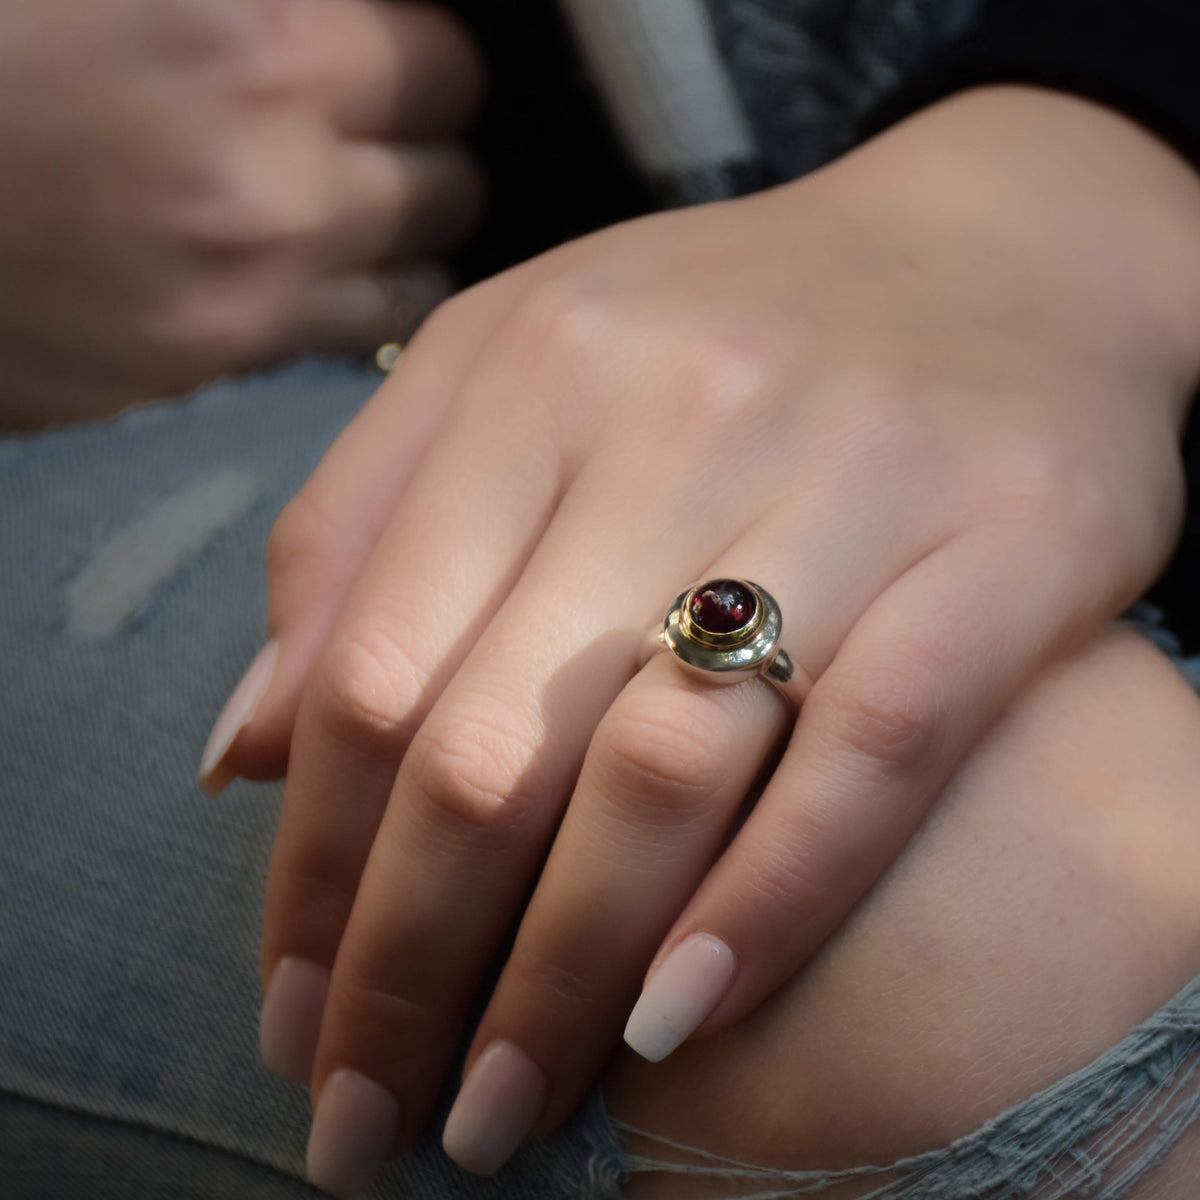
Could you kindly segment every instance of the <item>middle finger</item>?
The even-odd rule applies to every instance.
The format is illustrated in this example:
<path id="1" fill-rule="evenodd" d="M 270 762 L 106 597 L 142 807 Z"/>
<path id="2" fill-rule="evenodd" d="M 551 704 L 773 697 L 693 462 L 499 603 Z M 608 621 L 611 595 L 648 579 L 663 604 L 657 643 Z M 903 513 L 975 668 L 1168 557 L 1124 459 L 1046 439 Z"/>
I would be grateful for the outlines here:
<path id="1" fill-rule="evenodd" d="M 583 480 L 569 493 L 517 586 L 423 723 L 405 758 L 366 865 L 333 972 L 313 1075 L 316 1112 L 310 1150 L 310 1176 L 337 1193 L 366 1183 L 391 1143 L 386 1138 L 366 1156 L 352 1135 L 365 1107 L 376 1113 L 377 1129 L 393 1126 L 403 1142 L 423 1125 L 470 999 L 519 907 L 568 797 L 591 735 L 609 703 L 636 670 L 641 639 L 664 589 L 704 555 L 701 546 L 714 536 L 720 545 L 737 531 L 687 522 L 666 534 L 671 556 L 663 555 L 663 529 L 648 530 L 637 518 L 645 504 L 666 511 L 651 488 L 624 490 L 616 496 Z M 637 595 L 626 584 L 638 580 Z"/>
<path id="2" fill-rule="evenodd" d="M 446 1150 L 462 1165 L 485 1174 L 496 1170 L 530 1131 L 552 1129 L 573 1109 L 610 1054 L 656 949 L 716 859 L 742 804 L 795 720 L 795 711 L 760 678 L 728 686 L 685 672 L 668 651 L 655 655 L 616 700 L 597 729 L 567 814 L 525 914 L 511 955 L 475 1036 L 462 1089 L 445 1131 Z M 784 625 L 782 644 L 800 668 L 819 676 L 858 616 L 880 589 L 924 548 L 911 537 L 879 537 L 873 554 L 850 553 L 841 526 L 781 511 L 755 527 L 716 562 L 706 563 L 705 578 L 744 578 L 773 563 L 767 586 L 792 622 Z M 707 977 L 728 968 L 727 957 L 702 946 L 689 966 Z M 540 1082 L 538 1106 L 531 1081 Z"/>

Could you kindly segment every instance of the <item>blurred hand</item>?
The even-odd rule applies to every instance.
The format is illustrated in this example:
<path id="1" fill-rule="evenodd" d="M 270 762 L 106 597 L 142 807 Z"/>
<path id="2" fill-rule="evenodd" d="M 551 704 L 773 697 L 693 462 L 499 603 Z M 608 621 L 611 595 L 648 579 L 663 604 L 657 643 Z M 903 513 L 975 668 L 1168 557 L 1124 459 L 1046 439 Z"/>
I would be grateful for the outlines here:
<path id="1" fill-rule="evenodd" d="M 609 1055 L 649 976 L 626 1037 L 648 1057 L 744 1016 L 803 964 L 898 854 L 975 738 L 1042 664 L 1119 612 L 1155 575 L 1173 543 L 1182 492 L 1177 436 L 1200 365 L 1200 182 L 1184 162 L 1124 118 L 1068 97 L 1016 88 L 970 92 L 919 114 L 813 177 L 743 200 L 641 219 L 561 248 L 448 302 L 279 520 L 269 549 L 273 643 L 242 692 L 209 774 L 289 772 L 268 888 L 263 956 L 265 1057 L 276 1070 L 314 1085 L 313 1175 L 324 1186 L 347 1193 L 364 1183 L 395 1135 L 413 1137 L 430 1109 L 472 997 L 514 919 L 521 928 L 476 1036 L 446 1145 L 464 1165 L 492 1171 L 529 1131 L 548 1130 L 574 1107 Z M 709 578 L 755 579 L 781 602 L 787 651 L 817 681 L 799 716 L 759 679 L 724 687 L 686 675 L 667 653 L 638 668 L 643 635 L 684 587 Z M 744 799 L 766 773 L 766 791 L 730 842 Z"/>
<path id="2" fill-rule="evenodd" d="M 483 72 L 476 52 L 454 20 L 433 5 L 372 0 L 17 0 L 0 8 L 0 424 L 29 425 L 96 415 L 141 399 L 191 388 L 212 377 L 307 347 L 354 348 L 385 340 L 395 332 L 395 289 L 404 300 L 406 264 L 428 264 L 468 232 L 480 213 L 482 191 L 476 168 L 452 139 L 466 127 L 480 102 Z M 428 287 L 429 272 L 421 267 L 417 287 Z"/>

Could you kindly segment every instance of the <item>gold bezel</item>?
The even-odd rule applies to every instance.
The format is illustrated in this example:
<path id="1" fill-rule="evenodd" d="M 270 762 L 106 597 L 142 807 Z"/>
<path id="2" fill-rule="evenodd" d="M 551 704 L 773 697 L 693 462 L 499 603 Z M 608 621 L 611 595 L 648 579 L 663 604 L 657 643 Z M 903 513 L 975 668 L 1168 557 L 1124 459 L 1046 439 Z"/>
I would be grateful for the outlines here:
<path id="1" fill-rule="evenodd" d="M 726 633 L 716 633 L 702 629 L 691 617 L 692 602 L 697 593 L 714 581 L 705 581 L 694 586 L 685 594 L 680 614 L 679 624 L 683 635 L 693 641 L 709 647 L 720 649 L 731 649 L 751 641 L 761 629 L 766 617 L 766 607 L 763 602 L 761 590 L 749 581 L 738 579 L 732 581 L 745 589 L 753 596 L 755 603 L 755 613 L 750 622 L 736 630 Z"/>

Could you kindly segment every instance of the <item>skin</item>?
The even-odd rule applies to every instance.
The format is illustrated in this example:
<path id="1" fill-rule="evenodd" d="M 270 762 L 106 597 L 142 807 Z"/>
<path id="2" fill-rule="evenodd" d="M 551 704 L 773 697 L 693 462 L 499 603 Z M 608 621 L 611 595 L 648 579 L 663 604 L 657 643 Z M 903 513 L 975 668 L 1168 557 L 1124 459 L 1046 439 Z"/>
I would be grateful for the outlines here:
<path id="1" fill-rule="evenodd" d="M 362 0 L 19 0 L 0 11 L 0 387 L 0 426 L 27 426 L 96 416 L 306 347 L 367 347 L 397 334 L 396 301 L 447 287 L 429 268 L 438 254 L 467 234 L 479 215 L 482 193 L 476 168 L 455 141 L 479 105 L 484 77 L 476 51 L 454 19 L 431 5 Z"/>
<path id="2" fill-rule="evenodd" d="M 222 767 L 254 777 L 289 771 L 269 881 L 263 941 L 263 985 L 286 955 L 331 973 L 309 1075 L 316 1102 L 333 1070 L 350 1068 L 398 1100 L 398 1145 L 425 1121 L 473 989 L 535 883 L 514 947 L 473 1043 L 467 1070 L 497 1038 L 518 1045 L 546 1078 L 535 1134 L 560 1123 L 604 1066 L 651 964 L 696 930 L 722 938 L 737 970 L 702 1033 L 743 1019 L 812 956 L 906 845 L 968 748 L 1044 663 L 1084 640 L 1146 587 L 1167 557 L 1183 496 L 1176 439 L 1200 365 L 1200 180 L 1170 149 L 1113 112 L 1067 96 L 1015 87 L 967 92 L 913 117 L 815 176 L 745 200 L 643 219 L 567 246 L 467 293 L 437 312 L 391 380 L 339 441 L 274 529 L 268 556 L 277 665 L 271 685 Z M 758 682 L 720 689 L 689 681 L 663 656 L 637 671 L 639 641 L 682 585 L 720 576 L 756 578 L 781 601 L 789 650 L 818 681 L 799 718 Z M 723 847 L 747 789 L 781 750 L 761 800 L 729 846 Z"/>
<path id="3" fill-rule="evenodd" d="M 1170 665 L 1137 634 L 1112 630 L 1045 671 L 1005 712 L 953 775 L 933 815 L 880 883 L 809 965 L 748 1019 L 653 1066 L 625 1051 L 605 1080 L 606 1099 L 615 1113 L 637 1127 L 738 1159 L 781 1168 L 816 1169 L 886 1162 L 945 1144 L 1096 1058 L 1200 971 L 1200 880 L 1193 857 L 1200 830 L 1200 703 Z M 1134 1193 L 1136 1200 L 1186 1200 L 1194 1194 L 1200 1131 L 1194 1130 Z M 737 1186 L 646 1173 L 631 1178 L 629 1200 L 705 1200 L 739 1195 Z M 857 1193 L 842 1184 L 821 1195 L 837 1200 Z"/>

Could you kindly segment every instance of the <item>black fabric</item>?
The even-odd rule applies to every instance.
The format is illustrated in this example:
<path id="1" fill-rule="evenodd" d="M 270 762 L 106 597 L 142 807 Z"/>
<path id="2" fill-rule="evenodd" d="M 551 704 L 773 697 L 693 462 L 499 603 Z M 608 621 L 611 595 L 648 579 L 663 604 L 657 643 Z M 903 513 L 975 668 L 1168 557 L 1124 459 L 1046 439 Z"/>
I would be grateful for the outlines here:
<path id="1" fill-rule="evenodd" d="M 488 173 L 491 190 L 488 219 L 480 234 L 454 263 L 464 283 L 484 278 L 562 242 L 653 208 L 650 190 L 623 155 L 553 0 L 526 0 L 518 7 L 489 0 L 449 0 L 448 5 L 477 37 L 488 61 L 491 80 L 485 112 L 469 141 Z"/>
<path id="2" fill-rule="evenodd" d="M 718 50 L 737 91 L 743 113 L 752 130 L 763 178 L 760 186 L 800 177 L 850 149 L 859 137 L 859 126 L 865 113 L 920 68 L 933 49 L 962 27 L 969 13 L 962 0 L 705 0 Z"/>
<path id="3" fill-rule="evenodd" d="M 974 16 L 962 35 L 942 48 L 874 117 L 877 125 L 969 86 L 1001 82 L 1025 82 L 1076 92 L 1121 110 L 1156 131 L 1197 164 L 1200 157 L 1200 0 L 978 0 Z"/>

